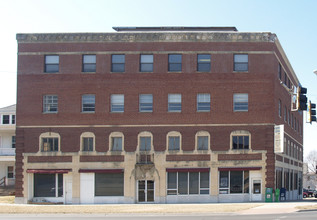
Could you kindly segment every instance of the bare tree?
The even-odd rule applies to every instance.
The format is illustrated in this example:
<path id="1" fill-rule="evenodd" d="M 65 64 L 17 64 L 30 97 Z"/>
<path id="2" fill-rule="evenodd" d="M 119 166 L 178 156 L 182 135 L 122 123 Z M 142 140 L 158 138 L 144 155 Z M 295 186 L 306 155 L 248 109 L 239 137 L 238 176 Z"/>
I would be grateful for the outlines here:
<path id="1" fill-rule="evenodd" d="M 315 150 L 312 151 L 311 150 L 305 160 L 308 166 L 308 173 L 316 173 L 317 157 L 317 151 Z"/>

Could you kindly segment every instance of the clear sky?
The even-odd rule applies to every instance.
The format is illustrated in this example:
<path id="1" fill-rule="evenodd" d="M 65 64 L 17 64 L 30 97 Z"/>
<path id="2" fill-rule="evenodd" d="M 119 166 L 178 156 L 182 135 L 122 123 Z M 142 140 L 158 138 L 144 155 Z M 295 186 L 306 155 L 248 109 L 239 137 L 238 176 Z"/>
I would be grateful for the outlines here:
<path id="1" fill-rule="evenodd" d="M 317 0 L 191 0 L 80 0 L 0 0 L 0 22 L 2 30 L 0 36 L 0 108 L 16 103 L 16 82 L 17 50 L 16 33 L 80 32 L 113 32 L 112 26 L 235 26 L 239 31 L 254 32 L 268 31 L 276 33 L 301 84 L 308 89 L 308 97 L 312 102 L 317 103 L 317 77 L 313 72 L 317 67 Z M 317 148 L 316 140 L 317 134 L 317 123 L 309 124 L 304 125 L 304 155 Z"/>

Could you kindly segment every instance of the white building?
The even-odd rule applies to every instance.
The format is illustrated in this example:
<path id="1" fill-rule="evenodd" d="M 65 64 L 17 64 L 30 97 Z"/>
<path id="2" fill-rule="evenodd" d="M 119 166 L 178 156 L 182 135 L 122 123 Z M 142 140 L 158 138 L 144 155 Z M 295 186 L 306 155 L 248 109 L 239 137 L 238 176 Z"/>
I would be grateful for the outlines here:
<path id="1" fill-rule="evenodd" d="M 15 185 L 15 128 L 16 130 L 15 121 L 16 105 L 12 105 L 0 109 L 0 186 Z"/>

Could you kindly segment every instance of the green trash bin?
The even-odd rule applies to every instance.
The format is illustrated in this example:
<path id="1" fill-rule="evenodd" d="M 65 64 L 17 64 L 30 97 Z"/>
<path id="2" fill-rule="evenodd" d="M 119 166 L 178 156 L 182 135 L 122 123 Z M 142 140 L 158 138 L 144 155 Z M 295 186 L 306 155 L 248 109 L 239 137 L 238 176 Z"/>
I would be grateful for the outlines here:
<path id="1" fill-rule="evenodd" d="M 279 202 L 280 193 L 280 189 L 276 189 L 275 192 L 275 202 Z"/>
<path id="2" fill-rule="evenodd" d="M 266 188 L 265 197 L 265 202 L 273 202 L 273 188 Z"/>

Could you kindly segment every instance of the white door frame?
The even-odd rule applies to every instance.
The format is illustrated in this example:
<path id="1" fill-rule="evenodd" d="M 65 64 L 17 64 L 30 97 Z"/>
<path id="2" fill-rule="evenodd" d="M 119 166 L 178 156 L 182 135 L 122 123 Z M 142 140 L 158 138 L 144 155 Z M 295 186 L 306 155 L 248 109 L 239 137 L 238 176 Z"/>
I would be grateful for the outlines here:
<path id="1" fill-rule="evenodd" d="M 137 185 L 136 183 L 137 189 L 137 203 L 153 203 L 155 202 L 155 182 L 154 180 L 150 180 L 144 179 L 142 180 L 137 180 Z M 145 200 L 144 202 L 140 202 L 139 199 L 139 181 L 145 181 L 145 189 L 144 191 L 145 195 Z M 153 181 L 153 199 L 154 201 L 147 201 L 147 195 L 148 191 L 147 186 L 147 181 Z"/>

